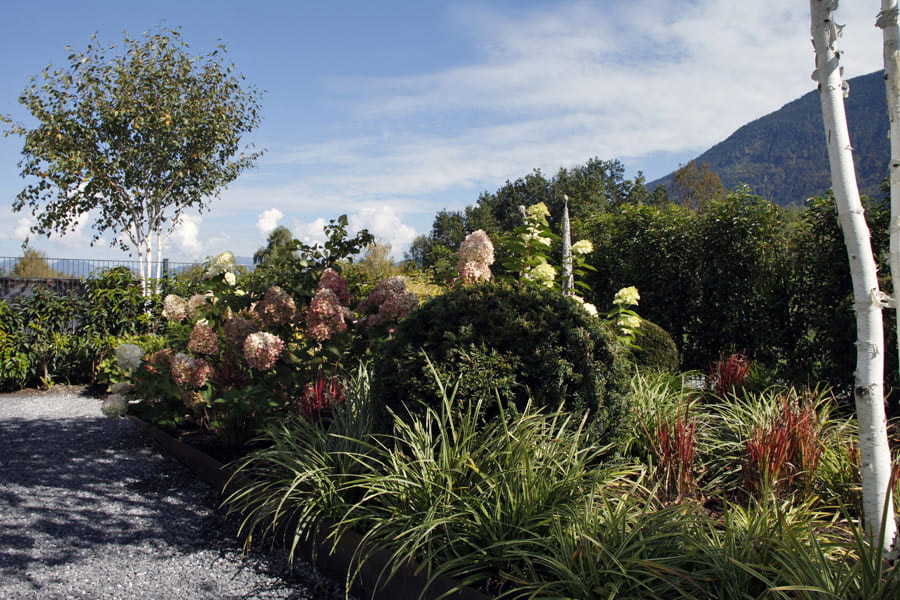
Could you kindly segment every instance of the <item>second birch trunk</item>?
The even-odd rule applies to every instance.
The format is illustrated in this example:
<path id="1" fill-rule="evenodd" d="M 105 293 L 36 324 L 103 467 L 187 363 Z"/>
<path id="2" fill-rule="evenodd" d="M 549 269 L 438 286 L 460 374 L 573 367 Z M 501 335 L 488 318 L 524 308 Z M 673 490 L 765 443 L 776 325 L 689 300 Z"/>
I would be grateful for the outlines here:
<path id="1" fill-rule="evenodd" d="M 810 0 L 813 41 L 816 54 L 816 70 L 813 76 L 819 86 L 833 188 L 850 264 L 857 326 L 857 364 L 854 393 L 859 430 L 860 467 L 863 490 L 863 515 L 870 543 L 884 542 L 883 551 L 891 548 L 897 535 L 890 488 L 891 460 L 887 435 L 883 393 L 884 357 L 884 340 L 879 287 L 875 262 L 857 183 L 843 101 L 845 89 L 841 78 L 837 42 L 841 29 L 833 20 L 833 11 L 837 6 L 837 0 Z"/>

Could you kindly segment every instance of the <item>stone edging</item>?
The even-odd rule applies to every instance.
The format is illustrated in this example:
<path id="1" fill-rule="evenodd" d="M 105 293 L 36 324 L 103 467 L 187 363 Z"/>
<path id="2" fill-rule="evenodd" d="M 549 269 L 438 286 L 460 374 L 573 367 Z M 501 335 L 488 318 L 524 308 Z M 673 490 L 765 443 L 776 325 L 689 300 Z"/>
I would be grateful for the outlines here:
<path id="1" fill-rule="evenodd" d="M 491 600 L 489 596 L 471 588 L 461 586 L 456 580 L 445 576 L 438 576 L 429 583 L 428 578 L 415 564 L 401 566 L 389 580 L 380 581 L 380 574 L 385 571 L 389 556 L 386 551 L 378 551 L 370 554 L 362 565 L 358 565 L 355 554 L 361 542 L 361 536 L 354 531 L 345 531 L 336 545 L 319 533 L 315 539 L 302 539 L 297 546 L 297 552 L 316 566 L 323 573 L 342 584 L 346 581 L 348 571 L 359 569 L 350 591 L 362 600 L 435 600 L 439 599 L 468 600 Z M 248 479 L 240 474 L 234 476 L 223 464 L 204 453 L 170 436 L 159 429 L 134 416 L 128 416 L 136 423 L 167 452 L 185 465 L 201 480 L 220 492 L 223 497 L 247 483 Z"/>

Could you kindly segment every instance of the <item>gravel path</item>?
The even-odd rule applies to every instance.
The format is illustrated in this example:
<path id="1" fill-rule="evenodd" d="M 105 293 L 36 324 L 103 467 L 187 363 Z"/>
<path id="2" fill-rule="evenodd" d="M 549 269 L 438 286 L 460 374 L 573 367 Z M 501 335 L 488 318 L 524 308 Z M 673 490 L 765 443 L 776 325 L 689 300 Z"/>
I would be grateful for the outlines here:
<path id="1" fill-rule="evenodd" d="M 290 570 L 281 552 L 253 553 L 242 559 L 236 525 L 217 511 L 218 495 L 154 446 L 131 420 L 107 420 L 100 411 L 100 400 L 83 395 L 78 388 L 0 395 L 0 598 L 183 599 L 267 599 L 344 598 L 343 590 L 329 580 L 319 577 L 308 564 L 297 560 Z"/>

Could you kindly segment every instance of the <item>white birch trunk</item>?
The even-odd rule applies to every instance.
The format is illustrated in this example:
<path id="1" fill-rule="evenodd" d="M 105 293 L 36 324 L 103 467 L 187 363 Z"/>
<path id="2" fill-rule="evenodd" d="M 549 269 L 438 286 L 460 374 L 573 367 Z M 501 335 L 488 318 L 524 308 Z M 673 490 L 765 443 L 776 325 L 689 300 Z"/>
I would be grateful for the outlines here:
<path id="1" fill-rule="evenodd" d="M 854 393 L 859 430 L 860 466 L 863 490 L 863 515 L 870 542 L 876 544 L 883 539 L 885 552 L 892 547 L 897 533 L 890 488 L 891 460 L 887 436 L 883 394 L 884 354 L 884 336 L 877 274 L 868 231 L 858 190 L 843 102 L 844 90 L 836 45 L 841 28 L 834 23 L 831 13 L 837 8 L 838 0 L 810 0 L 813 41 L 816 54 L 816 70 L 813 76 L 819 86 L 833 188 L 850 264 L 857 325 L 857 368 L 855 376 Z"/>
<path id="2" fill-rule="evenodd" d="M 562 265 L 563 269 L 562 292 L 565 295 L 570 295 L 574 293 L 574 280 L 570 222 L 568 208 L 568 197 L 564 194 L 564 206 L 562 228 Z"/>
<path id="3" fill-rule="evenodd" d="M 898 0 L 882 0 L 882 8 L 875 25 L 883 30 L 883 45 L 884 75 L 886 87 L 886 94 L 890 123 L 890 147 L 891 155 L 889 176 L 890 184 L 890 209 L 891 213 L 889 259 L 894 300 L 900 296 L 900 224 L 900 27 L 898 27 Z M 896 341 L 900 349 L 900 303 L 894 303 L 897 318 Z"/>

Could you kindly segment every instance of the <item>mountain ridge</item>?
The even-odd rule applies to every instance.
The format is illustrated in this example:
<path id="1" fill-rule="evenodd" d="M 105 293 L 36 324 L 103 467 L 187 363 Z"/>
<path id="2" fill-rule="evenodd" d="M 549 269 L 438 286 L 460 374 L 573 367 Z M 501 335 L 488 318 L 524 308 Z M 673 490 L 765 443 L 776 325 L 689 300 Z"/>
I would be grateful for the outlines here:
<path id="1" fill-rule="evenodd" d="M 698 164 L 705 164 L 718 175 L 728 190 L 745 183 L 758 195 L 780 205 L 804 202 L 807 198 L 824 194 L 831 186 L 820 99 L 814 90 L 786 104 L 781 108 L 748 123 L 695 158 Z M 860 193 L 871 196 L 880 196 L 882 182 L 887 176 L 890 156 L 889 125 L 882 70 L 848 80 L 849 92 L 845 104 Z M 671 173 L 648 184 L 650 190 L 661 184 L 668 187 L 674 177 Z"/>

